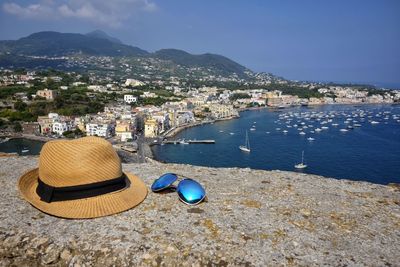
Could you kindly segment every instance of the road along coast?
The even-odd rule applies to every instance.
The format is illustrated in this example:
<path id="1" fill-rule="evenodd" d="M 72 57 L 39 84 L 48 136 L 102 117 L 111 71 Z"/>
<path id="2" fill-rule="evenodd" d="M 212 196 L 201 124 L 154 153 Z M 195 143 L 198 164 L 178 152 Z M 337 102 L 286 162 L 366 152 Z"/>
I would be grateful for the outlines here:
<path id="1" fill-rule="evenodd" d="M 117 215 L 89 220 L 66 220 L 47 215 L 37 210 L 22 199 L 17 189 L 17 180 L 26 171 L 38 166 L 38 157 L 0 158 L 1 169 L 0 174 L 0 265 L 36 266 L 40 265 L 75 266 L 146 266 L 205 266 L 257 266 L 286 265 L 319 266 L 323 265 L 344 266 L 372 266 L 397 265 L 400 254 L 400 185 L 380 185 L 363 182 L 331 179 L 319 176 L 290 172 L 257 170 L 234 168 L 211 168 L 174 164 L 164 164 L 154 161 L 142 164 L 123 164 L 123 169 L 140 177 L 148 186 L 163 173 L 170 172 L 179 173 L 197 180 L 206 188 L 208 200 L 195 207 L 187 206 L 180 202 L 176 193 L 162 194 L 149 193 L 144 202 L 135 208 Z"/>
<path id="2" fill-rule="evenodd" d="M 180 132 L 188 128 L 199 126 L 201 126 L 207 124 L 223 121 L 235 119 L 239 118 L 239 116 L 233 116 L 229 117 L 219 119 L 211 120 L 210 120 L 192 123 L 187 124 L 169 129 L 169 130 L 162 134 L 162 137 L 169 138 L 171 138 L 178 134 Z"/>

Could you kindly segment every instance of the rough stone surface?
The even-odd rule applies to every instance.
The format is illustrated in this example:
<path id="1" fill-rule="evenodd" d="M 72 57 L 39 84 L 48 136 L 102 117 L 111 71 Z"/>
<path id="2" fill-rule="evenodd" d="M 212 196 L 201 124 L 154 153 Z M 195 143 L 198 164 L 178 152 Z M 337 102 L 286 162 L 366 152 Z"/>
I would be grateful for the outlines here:
<path id="1" fill-rule="evenodd" d="M 180 202 L 176 193 L 160 194 L 150 193 L 145 201 L 137 207 L 121 214 L 90 220 L 66 220 L 43 214 L 24 201 L 19 195 L 16 184 L 20 175 L 26 171 L 37 166 L 37 157 L 19 157 L 15 158 L 0 158 L 0 266 L 37 266 L 41 265 L 62 266 L 236 266 L 318 266 L 323 265 L 346 266 L 400 266 L 400 187 L 331 179 L 318 176 L 279 171 L 267 171 L 233 168 L 219 169 L 153 162 L 144 164 L 126 164 L 123 168 L 140 176 L 149 187 L 154 179 L 166 172 L 175 172 L 198 180 L 207 189 L 208 201 L 194 207 L 188 206 Z"/>

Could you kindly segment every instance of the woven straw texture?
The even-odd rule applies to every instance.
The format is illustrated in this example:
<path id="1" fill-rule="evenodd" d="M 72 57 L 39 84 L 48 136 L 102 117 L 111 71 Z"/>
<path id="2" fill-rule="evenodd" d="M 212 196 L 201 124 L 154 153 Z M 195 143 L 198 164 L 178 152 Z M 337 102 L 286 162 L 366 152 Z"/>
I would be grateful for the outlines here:
<path id="1" fill-rule="evenodd" d="M 47 184 L 58 187 L 79 185 L 98 182 L 111 179 L 116 178 L 122 175 L 121 163 L 118 156 L 110 143 L 100 138 L 94 137 L 88 137 L 70 141 L 64 140 L 50 141 L 44 145 L 40 154 L 39 163 L 39 168 L 27 172 L 20 178 L 18 186 L 23 197 L 35 207 L 44 212 L 58 217 L 79 219 L 101 217 L 121 212 L 129 209 L 141 203 L 147 197 L 147 187 L 137 176 L 125 172 L 131 183 L 129 187 L 122 190 L 94 197 L 89 198 L 65 201 L 59 201 L 47 203 L 41 200 L 36 191 L 39 177 Z"/>

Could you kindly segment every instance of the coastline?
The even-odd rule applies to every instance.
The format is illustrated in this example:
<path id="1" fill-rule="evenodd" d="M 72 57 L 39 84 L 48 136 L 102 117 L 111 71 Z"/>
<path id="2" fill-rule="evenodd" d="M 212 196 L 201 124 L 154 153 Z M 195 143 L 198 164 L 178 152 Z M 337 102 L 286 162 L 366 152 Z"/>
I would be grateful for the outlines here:
<path id="1" fill-rule="evenodd" d="M 393 181 L 399 181 L 391 177 L 398 177 L 398 173 L 390 163 L 380 164 L 382 173 L 377 175 L 371 174 L 362 175 L 356 173 L 348 166 L 352 160 L 356 160 L 357 157 L 369 159 L 369 153 L 365 152 L 375 148 L 366 143 L 367 139 L 373 143 L 382 141 L 375 138 L 375 134 L 383 138 L 394 135 L 385 133 L 392 133 L 392 129 L 397 129 L 399 124 L 394 119 L 387 130 L 379 130 L 377 126 L 373 126 L 367 121 L 364 130 L 354 130 L 355 134 L 344 135 L 338 128 L 331 127 L 332 133 L 320 137 L 309 135 L 315 138 L 310 140 L 297 135 L 297 131 L 290 133 L 284 137 L 274 136 L 270 138 L 266 137 L 261 146 L 266 142 L 275 141 L 271 146 L 274 152 L 262 152 L 259 146 L 250 156 L 241 156 L 236 154 L 234 148 L 240 144 L 237 134 L 247 122 L 247 117 L 257 119 L 250 119 L 249 125 L 254 121 L 258 122 L 257 132 L 263 135 L 266 130 L 274 134 L 275 130 L 274 118 L 289 112 L 325 113 L 334 112 L 339 113 L 343 111 L 349 114 L 357 110 L 366 114 L 369 112 L 380 113 L 391 110 L 394 115 L 398 116 L 399 107 L 380 103 L 378 104 L 367 104 L 359 107 L 355 105 L 320 105 L 314 108 L 298 107 L 283 109 L 271 109 L 267 107 L 242 109 L 240 115 L 240 121 L 219 125 L 206 125 L 202 128 L 192 129 L 178 135 L 172 140 L 187 139 L 214 139 L 219 144 L 209 147 L 196 147 L 188 146 L 184 149 L 171 145 L 167 147 L 152 147 L 153 159 L 163 163 L 191 164 L 192 165 L 214 167 L 242 167 L 249 166 L 253 169 L 272 170 L 281 170 L 292 171 L 294 165 L 301 157 L 302 150 L 304 150 L 309 167 L 305 172 L 321 175 L 330 175 L 339 179 L 349 179 L 353 176 L 361 180 L 364 176 L 376 183 L 386 184 Z M 344 148 L 343 152 L 347 160 L 337 168 L 332 167 L 325 159 L 335 160 L 332 154 L 318 151 L 319 146 L 329 144 L 329 140 L 334 140 L 339 146 L 345 144 L 355 144 L 359 146 Z M 203 158 L 210 153 L 219 154 L 228 151 L 232 156 L 225 157 L 218 155 L 215 160 Z M 217 132 L 222 129 L 225 133 L 234 132 L 235 136 L 229 137 L 229 141 L 225 141 L 224 136 Z M 383 144 L 379 151 L 383 153 L 391 149 Z M 398 156 L 387 155 L 389 161 L 398 160 Z M 294 148 L 298 150 L 299 157 L 289 151 Z M 282 154 L 276 154 L 278 147 L 284 147 Z M 268 125 L 262 128 L 263 122 L 265 125 L 264 115 L 268 120 Z M 381 117 L 382 128 L 387 122 Z M 266 164 L 262 163 L 264 156 L 268 159 Z M 395 142 L 392 149 L 399 150 Z M 360 149 L 360 144 L 365 145 L 365 149 Z M 286 158 L 281 157 L 286 154 L 290 161 Z M 356 167 L 363 168 L 357 162 Z M 366 132 L 372 136 L 366 137 Z M 339 123 L 344 120 L 337 119 Z M 203 125 L 197 124 L 190 127 Z M 333 145 L 328 149 L 334 149 Z M 316 164 L 322 161 L 322 165 Z M 289 141 L 290 145 L 284 144 Z M 356 154 L 351 153 L 356 150 Z"/>
<path id="2" fill-rule="evenodd" d="M 273 112 L 281 111 L 298 106 L 289 106 L 281 109 L 281 108 L 270 106 L 261 106 L 259 107 L 254 107 L 238 108 L 239 116 L 234 116 L 213 120 L 196 122 L 196 123 L 187 124 L 174 128 L 170 129 L 166 132 L 159 136 L 162 138 L 172 138 L 184 130 L 190 128 L 218 122 L 241 118 L 240 117 L 240 112 L 263 110 L 267 109 Z M 53 140 L 57 140 L 57 138 L 53 138 L 45 136 L 30 135 L 26 134 L 19 133 L 9 134 L 8 137 L 10 139 L 25 139 L 42 142 L 46 143 L 45 142 Z M 400 103 L 364 103 L 334 103 L 328 104 L 324 103 L 316 104 L 310 104 L 304 107 L 314 108 L 315 107 L 326 106 L 335 105 L 333 106 L 342 105 L 351 105 L 355 106 L 374 105 L 400 105 Z M 156 154 L 151 147 L 154 145 L 159 145 L 152 142 L 144 142 L 146 148 L 144 150 L 145 158 L 149 158 L 164 163 L 168 163 L 158 160 Z M 125 162 L 136 162 L 136 160 L 129 159 Z"/>
<path id="3" fill-rule="evenodd" d="M 240 112 L 263 110 L 267 109 L 272 112 L 281 111 L 289 108 L 300 107 L 302 106 L 289 106 L 281 109 L 277 107 L 271 106 L 267 106 L 238 108 L 239 116 L 234 116 L 210 121 L 206 121 L 198 122 L 190 124 L 183 125 L 176 128 L 170 129 L 160 136 L 163 138 L 173 138 L 179 133 L 186 129 L 194 127 L 201 126 L 212 123 L 241 118 L 240 117 Z M 333 106 L 342 105 L 351 105 L 355 106 L 362 105 L 399 105 L 400 103 L 368 103 L 362 102 L 364 103 L 336 103 L 326 104 L 328 103 L 310 104 L 304 107 L 307 108 L 307 107 L 312 108 L 316 107 L 325 106 L 335 105 Z M 151 146 L 158 145 L 153 143 L 148 143 L 151 153 L 152 154 L 147 157 L 162 163 L 168 163 L 158 159 L 156 154 L 153 150 Z"/>
<path id="4" fill-rule="evenodd" d="M 204 121 L 188 124 L 176 127 L 169 130 L 161 136 L 164 138 L 171 138 L 173 137 L 182 131 L 188 128 L 194 127 L 217 122 L 225 121 L 235 119 L 237 119 L 241 116 L 230 116 L 232 117 L 228 117 L 214 120 L 208 121 Z"/>
<path id="5" fill-rule="evenodd" d="M 55 140 L 55 138 L 52 138 L 44 136 L 40 136 L 24 134 L 20 134 L 22 135 L 17 135 L 9 137 L 11 139 L 9 140 L 16 139 L 25 139 L 32 140 L 36 141 L 45 142 L 53 140 Z"/>

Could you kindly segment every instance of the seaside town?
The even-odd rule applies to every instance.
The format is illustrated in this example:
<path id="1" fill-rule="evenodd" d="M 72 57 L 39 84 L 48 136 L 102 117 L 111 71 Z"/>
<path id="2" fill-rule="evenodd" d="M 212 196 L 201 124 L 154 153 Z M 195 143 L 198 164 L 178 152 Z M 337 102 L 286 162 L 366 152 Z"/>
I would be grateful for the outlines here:
<path id="1" fill-rule="evenodd" d="M 0 4 L 0 266 L 34 267 L 38 266 L 103 267 L 158 266 L 206 267 L 321 266 L 400 266 L 400 0 L 376 1 L 251 1 L 71 0 L 5 0 Z"/>
<path id="2" fill-rule="evenodd" d="M 51 138 L 74 138 L 82 136 L 97 136 L 105 138 L 116 144 L 121 144 L 120 148 L 130 152 L 137 152 L 139 146 L 137 140 L 144 140 L 148 143 L 162 142 L 166 137 L 171 137 L 182 129 L 196 125 L 240 117 L 238 112 L 251 108 L 268 107 L 272 109 L 278 109 L 294 106 L 305 106 L 329 104 L 397 103 L 400 99 L 400 91 L 379 90 L 357 86 L 334 85 L 313 83 L 297 83 L 285 80 L 263 73 L 253 75 L 254 81 L 238 89 L 215 86 L 206 86 L 192 87 L 186 79 L 172 76 L 164 79 L 148 80 L 144 74 L 141 79 L 128 78 L 121 80 L 104 79 L 96 74 L 85 75 L 72 72 L 49 71 L 45 72 L 33 71 L 1 70 L 0 75 L 0 131 L 3 138 L 18 135 L 29 138 L 44 140 Z M 215 82 L 227 81 L 219 77 L 206 76 Z M 295 93 L 286 93 L 285 88 L 296 87 Z M 234 82 L 243 83 L 238 77 Z M 230 81 L 236 78 L 230 76 Z"/>

